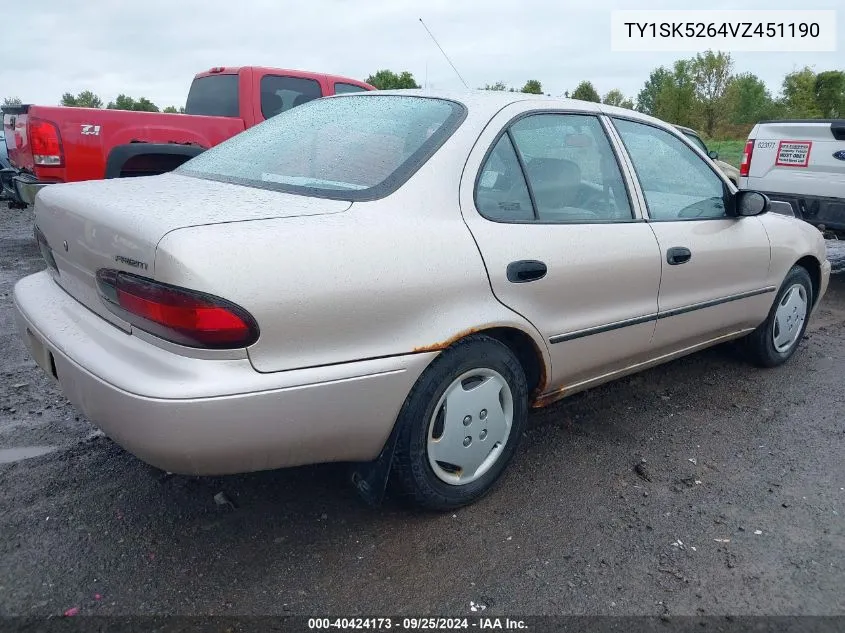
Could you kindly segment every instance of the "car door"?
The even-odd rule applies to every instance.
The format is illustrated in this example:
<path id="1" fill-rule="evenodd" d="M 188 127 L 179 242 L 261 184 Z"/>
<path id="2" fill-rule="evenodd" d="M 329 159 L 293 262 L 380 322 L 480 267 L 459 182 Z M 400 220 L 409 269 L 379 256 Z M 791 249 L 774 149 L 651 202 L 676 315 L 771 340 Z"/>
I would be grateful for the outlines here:
<path id="1" fill-rule="evenodd" d="M 629 183 L 621 169 L 597 112 L 563 112 L 531 111 L 531 104 L 516 104 L 499 113 L 485 129 L 471 154 L 464 173 L 461 192 L 461 210 L 482 255 L 494 294 L 497 299 L 532 322 L 548 343 L 552 367 L 547 382 L 548 391 L 572 389 L 631 365 L 648 352 L 655 324 L 661 258 L 655 237 L 629 198 Z"/>
<path id="2" fill-rule="evenodd" d="M 728 217 L 725 200 L 731 194 L 723 178 L 680 137 L 660 127 L 641 121 L 613 117 L 613 123 L 630 158 L 647 208 L 649 226 L 654 232 L 660 248 L 662 270 L 654 344 L 656 354 L 685 348 L 755 327 L 764 320 L 774 298 L 775 288 L 766 282 L 770 258 L 770 243 L 762 223 L 757 217 Z"/>

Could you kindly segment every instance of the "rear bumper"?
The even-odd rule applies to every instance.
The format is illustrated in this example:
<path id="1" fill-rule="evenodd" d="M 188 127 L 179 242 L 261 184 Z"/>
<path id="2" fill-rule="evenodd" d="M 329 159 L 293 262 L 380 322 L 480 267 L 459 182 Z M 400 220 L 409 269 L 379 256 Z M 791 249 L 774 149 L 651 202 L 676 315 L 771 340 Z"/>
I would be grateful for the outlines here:
<path id="1" fill-rule="evenodd" d="M 68 399 L 117 443 L 146 462 L 168 471 L 189 474 L 228 474 L 331 461 L 363 461 L 375 458 L 383 447 L 411 387 L 436 353 L 419 354 L 268 374 L 256 372 L 247 359 L 212 360 L 186 357 L 163 349 L 116 328 L 74 300 L 45 271 L 22 279 L 15 285 L 14 300 L 18 328 L 37 363 L 56 378 Z"/>
<path id="2" fill-rule="evenodd" d="M 10 201 L 18 205 L 33 205 L 36 194 L 41 189 L 51 183 L 40 181 L 35 176 L 13 169 L 6 169 L 0 172 L 0 186 L 2 186 L 2 198 Z"/>
<path id="3" fill-rule="evenodd" d="M 797 194 L 791 194 L 763 191 L 771 200 L 787 202 L 792 206 L 796 217 L 817 226 L 822 225 L 828 229 L 839 231 L 845 231 L 845 199 L 841 198 L 816 196 Z"/>

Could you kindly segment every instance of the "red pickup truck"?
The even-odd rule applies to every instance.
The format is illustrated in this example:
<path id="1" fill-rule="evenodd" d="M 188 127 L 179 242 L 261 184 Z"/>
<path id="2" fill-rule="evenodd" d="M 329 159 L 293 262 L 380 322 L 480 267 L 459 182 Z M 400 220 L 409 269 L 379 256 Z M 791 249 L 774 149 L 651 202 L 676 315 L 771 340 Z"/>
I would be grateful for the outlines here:
<path id="1" fill-rule="evenodd" d="M 22 208 L 32 203 L 38 190 L 48 184 L 107 178 L 150 175 L 170 171 L 201 152 L 274 115 L 321 96 L 376 89 L 363 81 L 319 73 L 258 67 L 216 67 L 195 76 L 188 95 L 184 114 L 174 114 L 53 106 L 3 106 L 3 127 L 11 168 L 0 171 L 3 197 L 9 200 L 9 207 Z"/>

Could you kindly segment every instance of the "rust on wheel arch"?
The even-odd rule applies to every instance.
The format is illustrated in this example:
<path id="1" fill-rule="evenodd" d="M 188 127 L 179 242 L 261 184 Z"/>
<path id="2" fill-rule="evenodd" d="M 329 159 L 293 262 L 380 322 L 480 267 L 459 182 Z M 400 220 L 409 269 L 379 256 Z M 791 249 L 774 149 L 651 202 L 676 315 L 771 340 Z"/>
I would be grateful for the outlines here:
<path id="1" fill-rule="evenodd" d="M 547 381 L 546 364 L 542 353 L 533 338 L 526 334 L 531 342 L 539 367 L 537 384 L 529 396 L 529 407 L 538 408 L 555 401 L 563 396 L 555 397 L 558 392 L 541 396 L 546 387 Z M 482 334 L 499 328 L 493 327 L 489 328 L 473 327 L 462 331 L 441 342 L 413 348 L 412 353 L 420 353 L 442 351 L 459 341 L 474 334 Z M 503 328 L 507 330 L 512 329 L 516 332 L 521 332 L 521 330 L 510 328 Z M 550 397 L 554 397 L 550 402 L 545 400 Z"/>
<path id="2" fill-rule="evenodd" d="M 444 341 L 425 346 L 416 347 L 412 351 L 412 353 L 419 353 L 441 351 L 449 347 L 460 340 L 473 334 L 479 333 L 485 331 L 481 328 L 469 328 L 449 338 Z"/>

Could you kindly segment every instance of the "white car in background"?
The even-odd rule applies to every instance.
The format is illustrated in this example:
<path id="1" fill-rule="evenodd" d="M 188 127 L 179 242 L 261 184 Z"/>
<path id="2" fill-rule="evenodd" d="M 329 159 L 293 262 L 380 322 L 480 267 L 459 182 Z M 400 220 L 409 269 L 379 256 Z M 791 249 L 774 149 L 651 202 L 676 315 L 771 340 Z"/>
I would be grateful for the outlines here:
<path id="1" fill-rule="evenodd" d="M 689 140 L 706 154 L 735 186 L 738 186 L 739 180 L 739 170 L 732 165 L 719 159 L 719 154 L 714 150 L 709 150 L 700 135 L 694 130 L 685 126 L 675 125 L 676 128 Z"/>
<path id="2" fill-rule="evenodd" d="M 845 234 L 845 119 L 763 121 L 755 125 L 748 137 L 740 169 L 740 188 L 765 192 L 771 199 L 789 203 L 797 217 L 817 226 L 841 234 Z"/>

